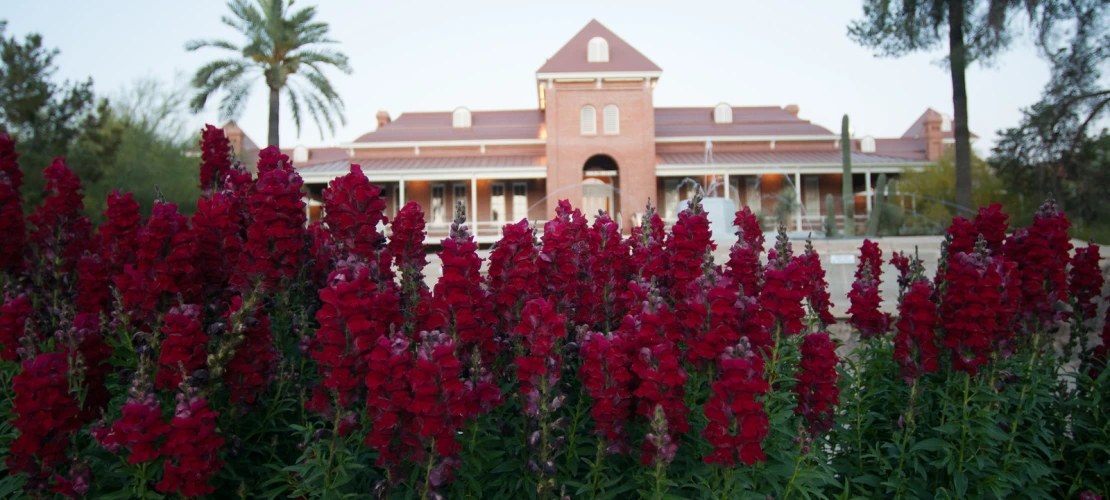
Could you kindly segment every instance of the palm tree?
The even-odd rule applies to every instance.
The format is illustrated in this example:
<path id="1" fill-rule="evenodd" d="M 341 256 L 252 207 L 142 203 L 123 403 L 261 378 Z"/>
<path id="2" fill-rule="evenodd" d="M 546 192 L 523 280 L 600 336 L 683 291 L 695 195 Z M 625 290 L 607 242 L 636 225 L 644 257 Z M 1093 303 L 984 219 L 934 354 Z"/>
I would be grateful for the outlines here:
<path id="1" fill-rule="evenodd" d="M 235 56 L 213 61 L 200 68 L 193 77 L 192 85 L 198 91 L 189 103 L 193 112 L 200 112 L 214 93 L 227 91 L 219 104 L 221 120 L 231 120 L 240 116 L 254 84 L 261 75 L 269 91 L 269 121 L 268 144 L 279 146 L 279 110 L 281 93 L 285 91 L 299 138 L 301 127 L 302 106 L 308 110 L 323 137 L 325 124 L 330 133 L 335 134 L 335 121 L 346 124 L 343 102 L 323 72 L 325 66 L 335 67 L 347 75 L 351 73 L 347 56 L 342 53 L 322 46 L 337 43 L 328 37 L 329 24 L 315 21 L 316 9 L 311 6 L 292 12 L 293 0 L 256 0 L 253 4 L 245 0 L 230 0 L 227 4 L 234 16 L 222 16 L 222 22 L 243 34 L 247 41 L 242 47 L 223 40 L 193 40 L 186 43 L 186 50 L 192 51 L 205 47 L 212 47 L 235 52 Z"/>

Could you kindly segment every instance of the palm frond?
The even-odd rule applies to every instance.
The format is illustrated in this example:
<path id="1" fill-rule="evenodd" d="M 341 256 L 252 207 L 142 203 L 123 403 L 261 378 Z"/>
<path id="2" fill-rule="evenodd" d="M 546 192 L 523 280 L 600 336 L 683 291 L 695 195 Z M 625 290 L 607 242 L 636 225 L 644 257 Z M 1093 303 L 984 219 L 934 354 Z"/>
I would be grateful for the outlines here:
<path id="1" fill-rule="evenodd" d="M 300 99 L 298 95 L 298 89 L 293 84 L 287 87 L 292 118 L 295 125 L 297 136 L 299 139 L 301 132 L 301 114 Z"/>
<path id="2" fill-rule="evenodd" d="M 227 86 L 228 94 L 221 100 L 219 108 L 220 119 L 224 121 L 230 120 L 234 120 L 239 118 L 249 98 L 252 87 L 254 83 L 252 78 L 247 80 L 240 80 Z"/>
<path id="3" fill-rule="evenodd" d="M 210 40 L 199 39 L 186 42 L 185 47 L 187 51 L 194 51 L 206 47 L 219 48 L 234 51 L 240 51 L 239 47 L 229 42 L 221 40 Z"/>

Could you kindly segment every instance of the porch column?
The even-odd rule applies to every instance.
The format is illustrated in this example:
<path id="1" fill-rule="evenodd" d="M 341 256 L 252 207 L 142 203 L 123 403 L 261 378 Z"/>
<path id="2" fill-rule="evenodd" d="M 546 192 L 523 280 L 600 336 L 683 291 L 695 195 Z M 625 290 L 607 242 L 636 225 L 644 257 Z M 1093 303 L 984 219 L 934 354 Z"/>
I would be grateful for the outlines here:
<path id="1" fill-rule="evenodd" d="M 724 172 L 724 197 L 727 199 L 731 199 L 730 188 L 730 178 L 727 168 Z"/>
<path id="2" fill-rule="evenodd" d="M 399 179 L 399 205 L 403 208 L 406 203 L 405 194 L 405 181 L 403 177 Z"/>
<path id="3" fill-rule="evenodd" d="M 796 170 L 794 177 L 794 184 L 796 203 L 796 229 L 799 233 L 803 231 L 802 216 L 802 199 L 800 170 Z"/>
<path id="4" fill-rule="evenodd" d="M 471 183 L 471 219 L 472 223 L 470 225 L 473 236 L 477 239 L 478 235 L 478 225 L 477 208 L 478 204 L 477 200 L 478 196 L 477 193 L 477 180 L 476 176 L 472 176 Z"/>
<path id="5" fill-rule="evenodd" d="M 871 174 L 871 170 L 865 170 L 865 186 L 866 206 L 866 210 L 869 216 L 872 209 L 872 193 Z"/>

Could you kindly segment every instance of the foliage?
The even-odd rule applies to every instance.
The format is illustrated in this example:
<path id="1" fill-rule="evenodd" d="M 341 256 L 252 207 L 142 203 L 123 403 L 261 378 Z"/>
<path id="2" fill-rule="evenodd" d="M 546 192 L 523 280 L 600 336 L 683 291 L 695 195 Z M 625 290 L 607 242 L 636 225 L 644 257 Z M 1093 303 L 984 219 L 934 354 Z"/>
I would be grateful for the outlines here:
<path id="1" fill-rule="evenodd" d="M 866 333 L 858 349 L 837 353 L 821 261 L 812 245 L 796 255 L 783 227 L 763 264 L 763 233 L 747 208 L 735 214 L 741 233 L 725 266 L 713 264 L 707 214 L 696 197 L 668 234 L 650 206 L 631 238 L 623 239 L 603 213 L 592 225 L 564 200 L 538 240 L 526 221 L 507 225 L 485 276 L 461 209 L 438 253 L 444 269 L 434 288 L 423 286 L 422 212 L 407 205 L 386 238 L 381 191 L 355 166 L 324 191 L 328 223 L 306 225 L 300 177 L 288 157 L 272 146 L 260 152 L 257 178 L 236 161 L 220 129 L 208 127 L 200 148 L 205 182 L 193 217 L 159 201 L 145 222 L 130 195 L 110 195 L 105 223 L 93 234 L 83 211 L 82 185 L 60 158 L 47 171 L 48 195 L 26 223 L 2 225 L 5 241 L 27 243 L 3 256 L 0 355 L 0 444 L 8 474 L 0 482 L 5 497 L 136 498 L 196 497 L 243 498 L 862 498 L 1004 497 L 1067 498 L 1107 491 L 1110 474 L 1110 370 L 1105 369 L 1110 326 L 1099 331 L 1092 302 L 1103 285 L 1094 247 L 1083 250 L 1069 273 L 1068 219 L 1049 201 L 1035 213 L 1032 225 L 1012 232 L 999 205 L 982 208 L 975 220 L 953 219 L 936 277 L 928 278 L 917 256 L 892 255 L 900 291 L 897 322 L 880 312 L 881 254 L 874 243 L 864 242 L 851 322 Z M 19 174 L 10 138 L 0 135 L 0 192 L 16 193 L 0 201 L 18 203 Z M 1053 347 L 1064 323 L 1071 323 L 1064 352 Z"/>
<path id="2" fill-rule="evenodd" d="M 269 145 L 278 145 L 279 98 L 282 91 L 286 95 L 298 136 L 301 130 L 302 109 L 306 109 L 320 131 L 322 140 L 325 127 L 334 135 L 336 120 L 346 125 L 342 100 L 323 71 L 325 67 L 333 67 L 349 75 L 348 56 L 325 46 L 336 43 L 328 35 L 329 25 L 315 20 L 316 10 L 313 6 L 293 11 L 293 0 L 259 0 L 253 5 L 247 0 L 229 0 L 228 6 L 233 16 L 222 16 L 222 22 L 238 31 L 247 40 L 241 45 L 221 40 L 192 40 L 185 45 L 187 51 L 208 47 L 235 52 L 236 56 L 213 61 L 198 69 L 191 83 L 197 90 L 189 105 L 194 112 L 202 109 L 215 93 L 227 92 L 218 105 L 221 119 L 228 120 L 238 118 L 246 104 L 254 84 L 260 76 L 269 90 Z"/>
<path id="3" fill-rule="evenodd" d="M 930 233 L 935 234 L 943 230 L 957 213 L 955 182 L 955 168 L 953 155 L 950 151 L 946 156 L 935 164 L 918 171 L 911 170 L 901 175 L 897 190 L 905 195 L 913 195 L 913 201 L 904 199 L 900 200 L 902 206 L 909 209 L 905 215 L 905 230 L 910 233 Z M 1008 192 L 1003 183 L 986 162 L 974 156 L 972 164 L 973 198 L 976 206 L 985 206 L 995 203 L 1002 203 L 1008 212 L 1018 214 L 1025 213 L 1032 204 Z"/>

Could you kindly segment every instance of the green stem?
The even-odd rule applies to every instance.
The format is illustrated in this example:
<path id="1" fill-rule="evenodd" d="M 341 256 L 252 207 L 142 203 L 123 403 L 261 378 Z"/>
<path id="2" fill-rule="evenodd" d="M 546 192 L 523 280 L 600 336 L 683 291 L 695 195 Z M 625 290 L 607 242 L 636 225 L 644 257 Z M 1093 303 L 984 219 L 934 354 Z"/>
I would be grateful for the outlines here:
<path id="1" fill-rule="evenodd" d="M 793 490 L 794 484 L 797 478 L 800 468 L 802 462 L 804 458 L 803 454 L 799 453 L 799 454 L 795 461 L 794 468 L 792 475 L 788 483 L 785 491 L 783 497 L 784 500 L 789 498 L 790 494 Z"/>
<path id="2" fill-rule="evenodd" d="M 429 448 L 432 450 L 429 454 L 429 458 L 425 476 L 425 483 L 422 498 L 427 499 L 431 497 L 432 488 L 431 485 L 431 476 L 435 463 L 435 438 L 432 438 Z"/>
<path id="3" fill-rule="evenodd" d="M 970 372 L 965 372 L 965 380 L 963 396 L 963 403 L 961 423 L 961 433 L 959 457 L 959 461 L 957 465 L 957 471 L 964 471 L 965 458 L 968 430 L 968 406 L 969 402 Z"/>
<path id="4" fill-rule="evenodd" d="M 590 498 L 593 499 L 597 497 L 598 482 L 600 478 L 600 474 L 602 467 L 604 444 L 604 438 L 599 438 L 595 459 L 591 473 L 591 489 Z"/>

